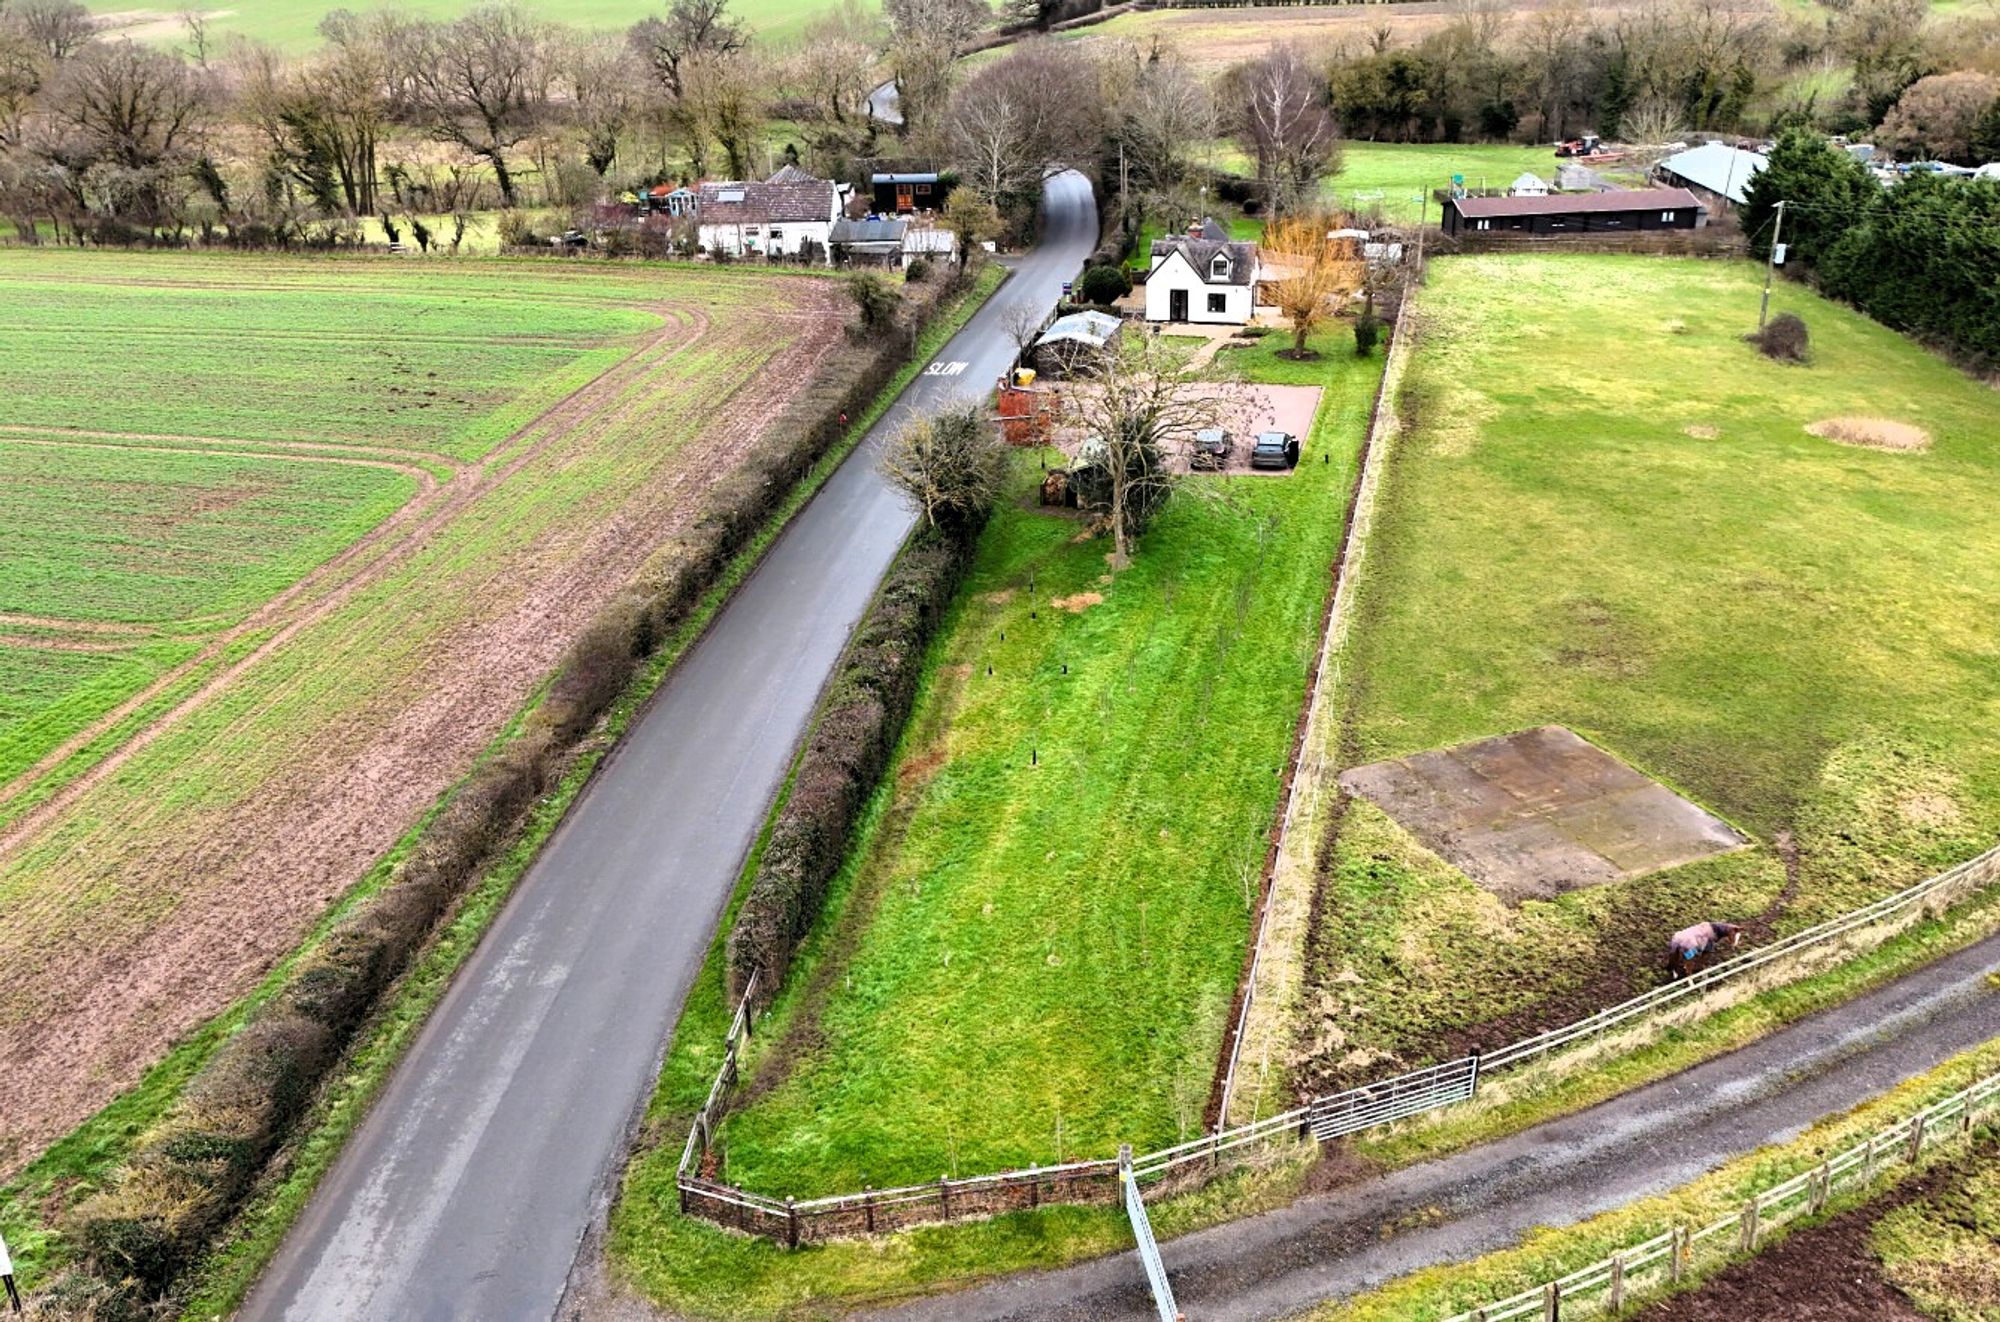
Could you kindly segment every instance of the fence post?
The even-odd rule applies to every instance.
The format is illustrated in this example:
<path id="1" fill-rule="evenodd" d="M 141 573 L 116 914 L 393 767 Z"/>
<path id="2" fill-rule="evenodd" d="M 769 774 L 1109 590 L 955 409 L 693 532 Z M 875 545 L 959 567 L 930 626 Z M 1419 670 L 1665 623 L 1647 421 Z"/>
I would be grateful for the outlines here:
<path id="1" fill-rule="evenodd" d="M 1817 1214 L 1824 1210 L 1830 1198 L 1831 1178 L 1830 1160 L 1822 1163 L 1815 1182 L 1812 1203 L 1812 1213 Z"/>
<path id="2" fill-rule="evenodd" d="M 1613 1254 L 1610 1260 L 1609 1307 L 1614 1313 L 1622 1307 L 1624 1300 L 1625 1254 L 1621 1251 Z"/>
<path id="3" fill-rule="evenodd" d="M 1543 1309 L 1544 1322 L 1559 1322 L 1560 1312 L 1560 1285 L 1553 1280 L 1546 1283 L 1544 1288 Z"/>
<path id="4" fill-rule="evenodd" d="M 1913 1165 L 1919 1161 L 1925 1136 L 1927 1113 L 1919 1113 L 1913 1121 L 1909 1145 L 1909 1160 Z"/>
<path id="5" fill-rule="evenodd" d="M 1031 1209 L 1039 1207 L 1039 1189 L 1038 1164 L 1031 1163 L 1030 1169 L 1029 1200 Z"/>
<path id="6" fill-rule="evenodd" d="M 942 1219 L 950 1220 L 949 1188 L 948 1177 L 942 1174 L 939 1178 L 939 1191 Z"/>
<path id="7" fill-rule="evenodd" d="M 1757 1197 L 1753 1197 L 1745 1207 L 1742 1217 L 1742 1226 L 1740 1238 L 1740 1247 L 1745 1252 L 1755 1252 L 1759 1230 L 1758 1219 L 1759 1206 Z"/>
<path id="8" fill-rule="evenodd" d="M 1481 1051 L 1479 1047 L 1475 1046 L 1470 1050 L 1470 1078 L 1468 1084 L 1468 1097 L 1476 1096 L 1480 1075 Z"/>
<path id="9" fill-rule="evenodd" d="M 796 1249 L 799 1243 L 799 1221 L 794 1197 L 789 1195 L 786 1199 L 787 1239 L 787 1248 Z"/>
<path id="10" fill-rule="evenodd" d="M 1863 1186 L 1864 1190 L 1873 1184 L 1875 1171 L 1876 1141 L 1875 1136 L 1871 1135 L 1866 1144 L 1864 1160 L 1864 1175 Z"/>
<path id="11" fill-rule="evenodd" d="M 1684 1224 L 1676 1224 L 1673 1228 L 1670 1245 L 1669 1266 L 1670 1281 L 1677 1284 L 1681 1281 L 1686 1266 L 1689 1247 L 1688 1232 Z"/>
<path id="12" fill-rule="evenodd" d="M 863 1202 L 865 1229 L 872 1234 L 876 1229 L 874 1207 L 872 1199 L 872 1185 L 864 1185 Z"/>
<path id="13" fill-rule="evenodd" d="M 1210 1170 L 1215 1170 L 1219 1165 L 1220 1138 L 1222 1131 L 1222 1119 L 1218 1118 L 1217 1124 L 1211 1136 Z M 1967 1110 L 1968 1128 L 1970 1119 L 1970 1110 L 1969 1105 Z"/>
<path id="14" fill-rule="evenodd" d="M 686 1184 L 683 1179 L 677 1179 L 677 1188 L 679 1208 L 681 1214 L 685 1215 L 689 1212 L 690 1200 Z"/>

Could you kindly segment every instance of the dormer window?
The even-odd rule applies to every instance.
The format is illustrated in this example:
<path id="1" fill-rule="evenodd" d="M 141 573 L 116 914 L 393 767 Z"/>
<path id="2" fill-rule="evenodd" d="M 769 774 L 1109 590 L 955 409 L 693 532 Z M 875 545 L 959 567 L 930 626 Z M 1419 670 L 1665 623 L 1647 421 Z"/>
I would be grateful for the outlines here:
<path id="1" fill-rule="evenodd" d="M 1218 253 L 1211 262 L 1210 275 L 1211 281 L 1218 282 L 1225 281 L 1230 277 L 1231 264 L 1227 253 Z"/>

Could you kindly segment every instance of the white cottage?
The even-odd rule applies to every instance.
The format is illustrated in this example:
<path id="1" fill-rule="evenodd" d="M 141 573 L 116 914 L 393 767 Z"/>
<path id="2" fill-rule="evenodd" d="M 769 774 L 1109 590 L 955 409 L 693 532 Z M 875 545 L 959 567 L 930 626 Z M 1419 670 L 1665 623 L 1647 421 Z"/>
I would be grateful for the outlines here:
<path id="1" fill-rule="evenodd" d="M 1514 180 L 1509 189 L 1510 195 L 1520 197 L 1544 197 L 1550 194 L 1549 183 L 1532 172 L 1524 172 Z"/>
<path id="2" fill-rule="evenodd" d="M 827 180 L 806 179 L 790 181 L 709 183 L 700 186 L 697 211 L 700 247 L 705 251 L 720 251 L 732 257 L 761 256 L 811 260 L 830 265 L 833 224 L 841 218 L 841 205 L 837 187 Z"/>
<path id="3" fill-rule="evenodd" d="M 1150 270 L 1145 286 L 1147 321 L 1245 325 L 1255 316 L 1255 289 L 1259 255 L 1255 244 L 1189 235 L 1159 240 L 1152 245 Z"/>

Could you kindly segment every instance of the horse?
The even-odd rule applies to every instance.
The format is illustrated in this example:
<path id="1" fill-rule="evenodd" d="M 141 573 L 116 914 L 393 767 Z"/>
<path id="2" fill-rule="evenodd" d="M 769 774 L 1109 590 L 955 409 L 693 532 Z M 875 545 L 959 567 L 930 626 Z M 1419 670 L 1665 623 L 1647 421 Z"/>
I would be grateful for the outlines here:
<path id="1" fill-rule="evenodd" d="M 1671 977 L 1677 979 L 1694 971 L 1695 961 L 1715 950 L 1727 939 L 1730 950 L 1740 945 L 1742 930 L 1740 925 L 1717 921 L 1698 923 L 1679 931 L 1670 938 L 1666 956 L 1666 965 Z"/>

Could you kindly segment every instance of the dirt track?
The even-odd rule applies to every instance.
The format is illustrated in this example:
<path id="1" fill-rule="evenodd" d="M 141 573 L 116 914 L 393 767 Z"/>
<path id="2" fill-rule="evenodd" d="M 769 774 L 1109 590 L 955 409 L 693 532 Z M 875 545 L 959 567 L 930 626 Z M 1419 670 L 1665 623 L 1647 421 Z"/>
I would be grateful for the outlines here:
<path id="1" fill-rule="evenodd" d="M 828 288 L 786 280 L 767 319 L 748 307 L 719 330 L 700 306 L 675 304 L 623 362 L 558 403 L 443 484 L 433 481 L 402 510 L 235 626 L 209 638 L 203 654 L 64 746 L 71 752 L 189 679 L 199 684 L 97 766 L 16 817 L 0 842 L 0 965 L 10 971 L 0 995 L 0 1178 L 134 1081 L 172 1040 L 236 999 L 462 770 L 548 671 L 577 629 L 667 537 L 698 514 L 702 498 L 811 378 L 839 335 L 841 316 Z M 706 391 L 674 387 L 680 363 L 748 363 Z M 565 508 L 564 483 L 588 467 L 601 494 Z M 540 532 L 512 539 L 489 530 L 517 525 Z"/>

